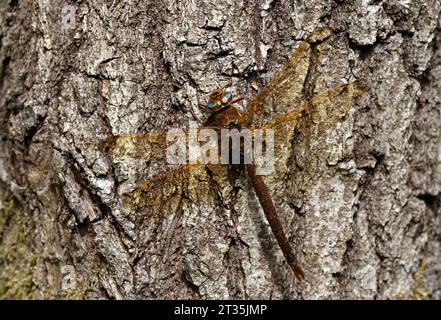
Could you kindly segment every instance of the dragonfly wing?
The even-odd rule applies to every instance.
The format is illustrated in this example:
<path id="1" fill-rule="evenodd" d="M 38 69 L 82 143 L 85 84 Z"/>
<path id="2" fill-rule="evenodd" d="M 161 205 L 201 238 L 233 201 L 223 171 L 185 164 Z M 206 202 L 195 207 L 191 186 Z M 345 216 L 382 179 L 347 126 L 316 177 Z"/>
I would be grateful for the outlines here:
<path id="1" fill-rule="evenodd" d="M 241 117 L 240 121 L 242 126 L 257 125 L 262 118 L 265 118 L 266 113 L 273 115 L 279 113 L 286 111 L 287 106 L 298 105 L 302 102 L 302 92 L 304 88 L 304 83 L 310 67 L 312 50 L 312 46 L 315 42 L 322 41 L 331 35 L 331 29 L 326 27 L 318 30 L 310 35 L 306 40 L 301 42 L 288 61 L 280 71 L 276 75 L 260 92 L 251 102 L 245 113 Z"/>
<path id="2" fill-rule="evenodd" d="M 98 149 L 108 154 L 111 159 L 126 157 L 136 159 L 147 160 L 151 162 L 162 163 L 168 160 L 167 155 L 168 147 L 175 146 L 169 150 L 172 150 L 170 156 L 175 157 L 175 161 L 170 164 L 182 164 L 190 157 L 186 148 L 190 139 L 197 139 L 198 129 L 193 129 L 185 128 L 183 129 L 172 129 L 167 132 L 155 131 L 144 133 L 134 133 L 118 135 L 111 135 L 99 143 Z M 195 155 L 192 162 L 196 162 L 200 160 L 200 155 Z M 210 127 L 204 127 L 204 129 L 214 129 Z M 181 155 L 181 158 L 176 158 Z"/>
<path id="3" fill-rule="evenodd" d="M 221 207 L 219 203 L 219 190 L 216 186 L 222 188 L 227 176 L 228 166 L 222 165 L 209 165 L 196 164 L 183 166 L 167 171 L 148 180 L 139 185 L 133 190 L 123 195 L 123 207 L 131 213 L 139 229 L 139 246 L 143 252 L 138 255 L 142 256 L 147 250 L 154 253 L 162 252 L 164 261 L 171 255 L 182 249 L 182 227 L 206 219 L 209 214 Z"/>
<path id="4" fill-rule="evenodd" d="M 277 130 L 283 127 L 294 127 L 300 119 L 309 120 L 309 124 L 315 128 L 317 134 L 322 133 L 341 119 L 353 108 L 355 101 L 364 91 L 364 86 L 359 80 L 348 84 L 335 87 L 321 94 L 314 97 L 297 108 L 290 112 L 273 118 L 262 126 L 263 130 L 272 128 Z"/>
<path id="5" fill-rule="evenodd" d="M 138 212 L 143 211 L 150 210 L 158 212 L 162 211 L 164 205 L 170 202 L 170 200 L 174 198 L 179 199 L 184 195 L 188 183 L 188 179 L 191 175 L 191 170 L 198 170 L 197 166 L 184 165 L 174 170 L 170 170 L 165 172 L 145 181 L 137 186 L 135 189 L 123 195 L 123 203 L 124 207 L 132 211 Z"/>
<path id="6" fill-rule="evenodd" d="M 215 177 L 217 182 L 223 184 L 220 177 L 227 177 L 228 166 L 220 165 L 187 164 L 172 170 L 167 171 L 143 182 L 134 189 L 123 196 L 123 203 L 124 207 L 132 211 L 141 212 L 153 211 L 152 215 L 163 213 L 169 209 L 164 207 L 170 203 L 178 203 L 182 197 L 192 202 L 198 203 L 202 203 L 213 197 L 213 191 L 211 185 L 210 177 Z"/>
<path id="7" fill-rule="evenodd" d="M 127 157 L 135 159 L 140 159 L 154 161 L 164 161 L 166 157 L 164 150 L 167 142 L 167 134 L 163 132 L 149 132 L 147 133 L 133 133 L 117 135 L 110 135 L 105 139 L 100 142 L 98 148 L 102 151 L 107 153 L 111 159 L 118 158 Z"/>
<path id="8" fill-rule="evenodd" d="M 274 157 L 276 176 L 280 177 L 287 170 L 286 166 L 291 153 L 292 146 L 291 141 L 293 137 L 294 131 L 299 131 L 306 135 L 312 140 L 323 134 L 340 120 L 353 108 L 355 101 L 364 91 L 363 85 L 357 81 L 351 83 L 333 88 L 311 99 L 292 111 L 274 118 L 263 125 L 260 129 L 274 129 Z"/>

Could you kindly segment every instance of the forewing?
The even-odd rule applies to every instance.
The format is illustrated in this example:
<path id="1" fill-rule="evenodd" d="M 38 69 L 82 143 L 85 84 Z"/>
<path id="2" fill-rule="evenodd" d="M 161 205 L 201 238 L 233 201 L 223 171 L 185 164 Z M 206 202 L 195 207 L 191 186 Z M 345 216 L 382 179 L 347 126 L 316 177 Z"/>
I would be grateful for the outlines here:
<path id="1" fill-rule="evenodd" d="M 134 159 L 147 160 L 151 162 L 164 163 L 167 159 L 167 150 L 170 145 L 177 143 L 177 140 L 173 138 L 178 130 L 180 137 L 185 137 L 183 145 L 185 147 L 186 143 L 189 139 L 190 135 L 197 135 L 199 129 L 193 129 L 186 128 L 182 129 L 173 129 L 168 132 L 154 131 L 143 133 L 133 133 L 118 135 L 110 135 L 99 143 L 98 149 L 108 154 L 111 159 L 127 157 Z M 216 131 L 218 128 L 206 126 L 202 129 L 212 129 Z M 198 141 L 199 145 L 203 143 L 202 141 Z M 188 154 L 184 154 L 185 158 L 187 158 Z"/>
<path id="2" fill-rule="evenodd" d="M 140 159 L 152 161 L 162 161 L 166 159 L 165 148 L 167 144 L 167 134 L 164 132 L 149 132 L 147 133 L 133 133 L 117 135 L 110 135 L 99 144 L 99 149 L 107 153 L 112 159 L 117 158 L 127 157 L 135 159 Z"/>
<path id="3" fill-rule="evenodd" d="M 280 71 L 275 76 L 259 93 L 251 102 L 248 107 L 246 112 L 241 116 L 240 121 L 243 126 L 247 126 L 258 125 L 264 119 L 266 114 L 276 115 L 283 112 L 290 110 L 292 106 L 299 105 L 302 101 L 302 92 L 304 88 L 304 84 L 310 65 L 311 61 L 312 44 L 318 41 L 322 41 L 331 35 L 331 29 L 325 27 L 318 30 L 310 35 L 306 40 L 301 42 L 288 61 Z"/>

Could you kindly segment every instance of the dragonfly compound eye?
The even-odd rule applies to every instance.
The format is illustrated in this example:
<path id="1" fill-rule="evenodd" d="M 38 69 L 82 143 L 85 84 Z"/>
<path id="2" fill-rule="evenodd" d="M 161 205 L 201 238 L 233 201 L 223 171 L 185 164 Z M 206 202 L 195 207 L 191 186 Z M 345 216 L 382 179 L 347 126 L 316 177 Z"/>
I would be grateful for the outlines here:
<path id="1" fill-rule="evenodd" d="M 232 96 L 231 92 L 229 92 L 227 91 L 224 95 L 222 99 L 222 102 L 225 104 L 229 102 L 231 100 Z"/>
<path id="2" fill-rule="evenodd" d="M 209 109 L 213 109 L 215 106 L 216 105 L 212 102 L 208 102 L 207 106 Z"/>

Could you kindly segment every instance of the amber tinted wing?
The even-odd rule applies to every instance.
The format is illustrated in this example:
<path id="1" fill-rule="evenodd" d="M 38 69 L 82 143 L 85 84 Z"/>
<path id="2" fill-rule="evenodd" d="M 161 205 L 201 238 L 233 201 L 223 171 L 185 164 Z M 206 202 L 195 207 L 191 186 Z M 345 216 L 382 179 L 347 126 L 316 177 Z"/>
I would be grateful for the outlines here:
<path id="1" fill-rule="evenodd" d="M 272 128 L 277 130 L 284 126 L 295 126 L 298 120 L 306 118 L 311 126 L 315 128 L 316 134 L 320 134 L 333 125 L 346 115 L 353 107 L 357 98 L 365 91 L 363 85 L 359 80 L 348 84 L 335 87 L 321 94 L 314 97 L 297 108 L 285 114 L 277 116 L 265 123 L 261 128 L 268 129 Z"/>
<path id="2" fill-rule="evenodd" d="M 340 120 L 353 108 L 355 101 L 364 91 L 363 85 L 357 81 L 351 83 L 333 88 L 324 93 L 314 97 L 309 101 L 304 103 L 292 111 L 274 118 L 263 125 L 261 129 L 274 129 L 274 163 L 276 172 L 272 172 L 276 177 L 286 172 L 287 161 L 292 151 L 292 147 L 291 140 L 295 131 L 299 131 L 308 136 L 309 139 L 316 140 Z"/>
<path id="3" fill-rule="evenodd" d="M 305 81 L 311 62 L 311 44 L 318 41 L 322 41 L 331 35 L 331 29 L 326 27 L 319 29 L 310 35 L 306 40 L 301 42 L 286 64 L 274 77 L 259 93 L 251 102 L 248 107 L 246 112 L 242 115 L 240 121 L 243 126 L 257 125 L 262 117 L 267 112 L 273 115 L 278 113 L 287 111 L 292 106 L 299 105 L 302 101 L 302 93 Z"/>
<path id="4" fill-rule="evenodd" d="M 150 132 L 148 133 L 133 133 L 117 135 L 109 135 L 107 138 L 100 142 L 99 147 L 100 150 L 108 153 L 111 158 L 126 157 L 137 159 L 152 160 L 150 161 L 159 160 L 165 160 L 165 155 L 164 150 L 166 143 L 166 134 L 162 132 Z"/>
<path id="5" fill-rule="evenodd" d="M 125 194 L 124 193 L 123 202 L 124 206 L 129 209 L 135 211 L 139 211 L 143 208 L 149 207 L 159 211 L 161 210 L 163 205 L 167 204 L 171 198 L 179 198 L 184 194 L 189 175 L 191 175 L 187 172 L 197 168 L 186 166 L 182 166 L 177 169 L 168 171 L 165 172 L 145 181 L 139 185 L 133 190 Z"/>
<path id="6" fill-rule="evenodd" d="M 123 198 L 123 203 L 125 207 L 133 211 L 143 211 L 148 210 L 163 214 L 169 209 L 165 207 L 171 202 L 176 204 L 179 199 L 183 197 L 190 201 L 204 203 L 214 191 L 210 183 L 210 177 L 216 177 L 216 182 L 226 181 L 228 167 L 224 165 L 213 165 L 190 164 L 181 166 L 176 169 L 167 171 L 143 182 L 133 190 L 125 194 Z"/>
<path id="7" fill-rule="evenodd" d="M 135 159 L 140 159 L 158 163 L 165 162 L 167 158 L 166 155 L 167 148 L 170 144 L 175 142 L 175 140 L 167 141 L 167 132 L 155 131 L 144 133 L 133 133 L 117 135 L 110 135 L 105 139 L 100 142 L 98 148 L 102 151 L 107 153 L 112 159 L 115 158 L 127 157 Z M 178 129 L 186 138 L 188 138 L 193 129 L 184 128 L 186 129 Z M 203 127 L 209 129 L 216 129 L 211 127 Z"/>

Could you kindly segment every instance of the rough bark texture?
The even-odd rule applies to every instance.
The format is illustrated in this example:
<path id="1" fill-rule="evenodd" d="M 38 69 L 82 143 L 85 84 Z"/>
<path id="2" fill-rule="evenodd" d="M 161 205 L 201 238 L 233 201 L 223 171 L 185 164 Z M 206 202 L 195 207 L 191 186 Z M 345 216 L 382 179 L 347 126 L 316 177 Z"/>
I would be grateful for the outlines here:
<path id="1" fill-rule="evenodd" d="M 441 298 L 441 4 L 439 0 L 343 1 L 312 0 L 180 1 L 9 1 L 1 1 L 0 95 L 0 297 L 49 298 L 305 298 L 379 298 Z M 210 90 L 233 80 L 248 102 L 285 62 L 299 42 L 319 26 L 330 26 L 335 33 L 321 60 L 308 75 L 304 91 L 314 93 L 358 78 L 366 84 L 366 92 L 348 116 L 318 141 L 308 141 L 307 137 L 294 138 L 285 175 L 264 178 L 307 278 L 298 284 L 274 239 L 245 175 L 226 182 L 218 193 L 212 182 L 200 177 L 208 201 L 201 202 L 191 199 L 163 204 L 161 215 L 150 211 L 141 221 L 121 205 L 121 195 L 144 179 L 161 171 L 140 160 L 122 159 L 112 162 L 96 146 L 105 135 L 184 127 L 196 116 L 203 119 L 205 112 L 200 106 Z M 74 10 L 74 21 L 66 19 Z"/>

